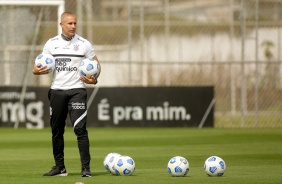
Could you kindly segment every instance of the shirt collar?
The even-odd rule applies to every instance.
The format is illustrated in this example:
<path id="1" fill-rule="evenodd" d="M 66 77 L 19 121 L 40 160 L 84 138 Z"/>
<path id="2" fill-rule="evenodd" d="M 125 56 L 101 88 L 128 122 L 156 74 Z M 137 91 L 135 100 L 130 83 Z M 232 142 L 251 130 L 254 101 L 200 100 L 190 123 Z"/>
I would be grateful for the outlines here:
<path id="1" fill-rule="evenodd" d="M 69 38 L 68 38 L 62 34 L 61 35 L 62 39 L 66 41 L 71 41 L 73 37 Z"/>

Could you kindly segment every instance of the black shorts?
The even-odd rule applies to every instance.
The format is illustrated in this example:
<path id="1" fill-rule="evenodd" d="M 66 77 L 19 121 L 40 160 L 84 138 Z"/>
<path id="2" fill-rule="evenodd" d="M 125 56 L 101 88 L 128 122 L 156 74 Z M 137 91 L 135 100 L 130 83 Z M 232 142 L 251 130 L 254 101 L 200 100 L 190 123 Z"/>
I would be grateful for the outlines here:
<path id="1" fill-rule="evenodd" d="M 86 125 L 87 109 L 87 101 L 86 103 L 87 96 L 87 92 L 85 88 L 75 88 L 77 89 L 65 90 L 58 90 L 50 89 L 48 95 L 48 96 L 50 103 L 50 114 L 51 118 L 50 123 L 51 128 L 54 128 L 65 127 L 66 123 L 67 114 L 69 114 L 70 120 L 74 128 L 77 126 L 81 127 L 85 127 Z"/>

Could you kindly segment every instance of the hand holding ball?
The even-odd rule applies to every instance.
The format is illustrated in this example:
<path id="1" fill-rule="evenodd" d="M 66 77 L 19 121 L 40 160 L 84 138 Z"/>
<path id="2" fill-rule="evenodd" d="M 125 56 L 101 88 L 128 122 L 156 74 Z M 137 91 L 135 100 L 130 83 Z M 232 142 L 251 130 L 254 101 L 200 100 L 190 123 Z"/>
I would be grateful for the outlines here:
<path id="1" fill-rule="evenodd" d="M 49 73 L 51 73 L 55 68 L 55 60 L 53 56 L 51 54 L 41 53 L 41 54 L 37 56 L 35 60 L 35 64 L 40 68 L 46 66 L 47 66 L 48 70 L 49 68 Z"/>
<path id="2" fill-rule="evenodd" d="M 85 58 L 87 59 L 83 59 L 80 63 L 79 70 L 79 72 L 81 76 L 85 76 L 91 78 L 89 77 L 94 76 L 96 78 L 99 76 L 100 72 L 100 66 L 98 61 L 93 59 Z"/>

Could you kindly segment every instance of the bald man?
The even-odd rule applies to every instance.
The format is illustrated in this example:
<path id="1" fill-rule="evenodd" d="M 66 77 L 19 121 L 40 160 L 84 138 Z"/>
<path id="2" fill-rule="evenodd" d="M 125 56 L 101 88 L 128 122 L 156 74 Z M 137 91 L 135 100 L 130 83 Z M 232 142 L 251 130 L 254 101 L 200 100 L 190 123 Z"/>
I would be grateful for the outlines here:
<path id="1" fill-rule="evenodd" d="M 87 94 L 85 84 L 97 84 L 97 80 L 98 76 L 89 78 L 84 76 L 80 76 L 78 69 L 81 60 L 88 58 L 97 60 L 100 66 L 99 61 L 90 42 L 84 38 L 76 34 L 76 16 L 70 12 L 64 12 L 61 16 L 61 20 L 60 25 L 62 29 L 62 33 L 48 40 L 44 46 L 43 53 L 50 54 L 55 58 L 56 64 L 55 69 L 53 72 L 53 80 L 48 94 L 48 98 L 50 102 L 50 125 L 52 132 L 52 145 L 55 164 L 49 172 L 44 174 L 44 176 L 67 176 L 68 174 L 65 166 L 64 157 L 64 135 L 67 115 L 69 114 L 70 119 L 74 132 L 77 137 L 78 147 L 80 155 L 81 167 L 81 177 L 91 177 L 90 164 L 91 159 L 88 132 L 86 128 L 87 112 L 87 106 L 86 102 L 87 98 Z M 46 67 L 40 67 L 34 64 L 33 71 L 33 75 L 43 75 L 49 73 L 49 69 Z"/>

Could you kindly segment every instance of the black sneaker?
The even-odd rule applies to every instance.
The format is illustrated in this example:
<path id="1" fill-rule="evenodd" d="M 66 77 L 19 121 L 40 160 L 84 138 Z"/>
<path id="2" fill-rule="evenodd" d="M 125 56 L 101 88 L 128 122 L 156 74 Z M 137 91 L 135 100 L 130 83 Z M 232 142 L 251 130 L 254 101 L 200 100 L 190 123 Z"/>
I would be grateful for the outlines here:
<path id="1" fill-rule="evenodd" d="M 50 172 L 49 170 L 49 172 L 44 174 L 43 176 L 67 176 L 68 174 L 65 168 L 62 168 L 62 169 L 56 166 L 55 166 L 53 167 L 52 168 Z"/>
<path id="2" fill-rule="evenodd" d="M 87 168 L 83 167 L 81 172 L 81 176 L 84 177 L 91 177 L 91 172 L 89 168 Z"/>

